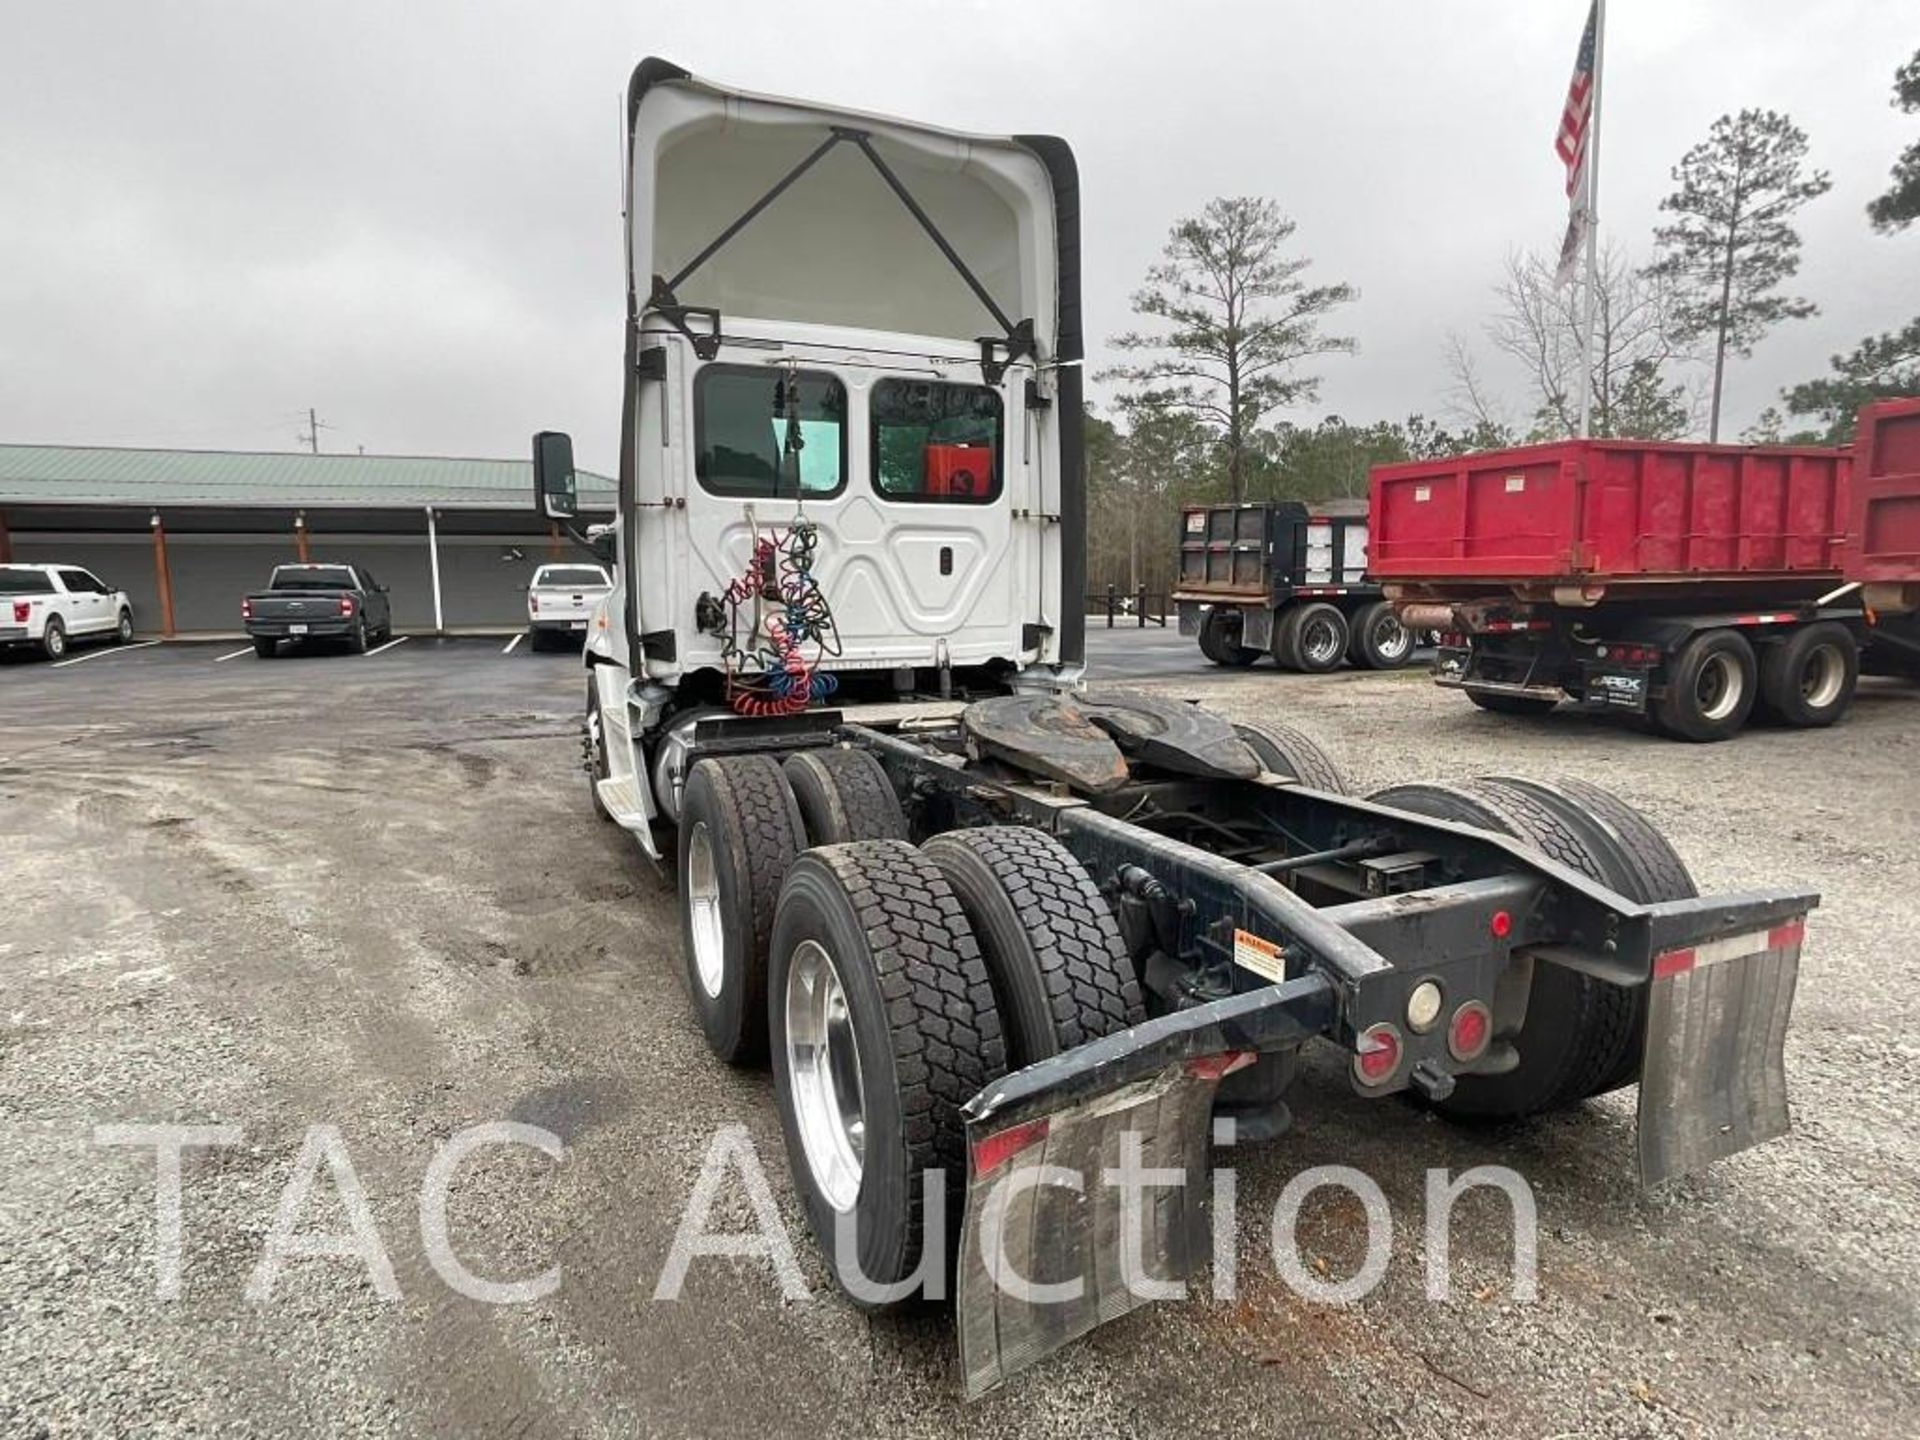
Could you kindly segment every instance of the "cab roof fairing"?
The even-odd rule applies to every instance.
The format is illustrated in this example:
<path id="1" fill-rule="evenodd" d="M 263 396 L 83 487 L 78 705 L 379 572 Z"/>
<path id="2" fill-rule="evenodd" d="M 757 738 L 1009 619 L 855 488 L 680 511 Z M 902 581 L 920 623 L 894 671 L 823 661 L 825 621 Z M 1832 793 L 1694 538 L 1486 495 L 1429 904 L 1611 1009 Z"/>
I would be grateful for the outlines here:
<path id="1" fill-rule="evenodd" d="M 637 315 L 658 276 L 672 276 L 765 196 L 838 129 L 862 132 L 1012 322 L 1032 319 L 1042 365 L 1079 359 L 1076 304 L 1062 333 L 1062 250 L 1055 195 L 1073 184 L 1070 153 L 1060 141 L 972 135 L 862 112 L 724 89 L 657 59 L 638 66 L 629 90 L 630 160 L 627 217 L 630 297 Z M 715 307 L 729 326 L 742 319 L 798 321 L 875 333 L 933 335 L 973 342 L 1002 328 L 856 143 L 836 145 L 748 224 L 676 284 L 680 304 Z"/>

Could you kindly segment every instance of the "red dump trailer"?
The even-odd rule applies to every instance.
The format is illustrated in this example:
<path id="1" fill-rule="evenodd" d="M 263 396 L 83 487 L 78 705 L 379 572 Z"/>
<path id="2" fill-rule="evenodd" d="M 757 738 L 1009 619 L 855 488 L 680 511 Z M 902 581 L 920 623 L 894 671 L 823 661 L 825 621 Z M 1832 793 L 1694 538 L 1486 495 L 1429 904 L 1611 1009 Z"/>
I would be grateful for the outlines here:
<path id="1" fill-rule="evenodd" d="M 1867 407 L 1853 448 L 1739 446 L 1627 441 L 1571 441 L 1374 469 L 1371 482 L 1369 571 L 1409 626 L 1443 632 L 1434 677 L 1489 711 L 1542 714 L 1561 704 L 1644 717 L 1664 733 L 1698 742 L 1729 738 L 1758 711 L 1787 726 L 1824 726 L 1844 715 L 1863 667 L 1920 674 L 1920 405 L 1905 399 Z"/>

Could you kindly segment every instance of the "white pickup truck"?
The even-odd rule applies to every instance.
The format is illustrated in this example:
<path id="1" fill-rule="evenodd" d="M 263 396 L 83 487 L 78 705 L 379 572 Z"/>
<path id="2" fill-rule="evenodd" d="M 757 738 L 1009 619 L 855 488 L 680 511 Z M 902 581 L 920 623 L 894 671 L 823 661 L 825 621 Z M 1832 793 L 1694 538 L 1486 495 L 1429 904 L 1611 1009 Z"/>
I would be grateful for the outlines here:
<path id="1" fill-rule="evenodd" d="M 542 648 L 555 642 L 577 644 L 584 639 L 596 608 L 612 587 L 608 573 L 596 565 L 573 563 L 541 565 L 536 571 L 527 591 L 527 610 L 531 647 Z"/>
<path id="2" fill-rule="evenodd" d="M 71 641 L 83 638 L 110 638 L 123 645 L 133 638 L 134 628 L 131 602 L 126 593 L 114 590 L 88 571 L 77 566 L 11 563 L 0 565 L 0 648 L 37 647 L 47 659 L 57 661 L 65 656 Z"/>

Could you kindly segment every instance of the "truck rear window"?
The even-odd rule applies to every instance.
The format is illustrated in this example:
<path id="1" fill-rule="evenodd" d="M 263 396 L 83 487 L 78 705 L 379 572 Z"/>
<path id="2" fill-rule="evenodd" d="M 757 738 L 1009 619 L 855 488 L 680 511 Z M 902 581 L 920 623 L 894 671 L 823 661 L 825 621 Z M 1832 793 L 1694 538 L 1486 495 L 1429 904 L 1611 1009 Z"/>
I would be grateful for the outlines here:
<path id="1" fill-rule="evenodd" d="M 607 577 L 597 569 L 590 567 L 553 567 L 541 570 L 537 575 L 534 582 L 536 586 L 568 587 L 578 588 L 597 587 L 604 588 L 610 586 Z"/>
<path id="2" fill-rule="evenodd" d="M 695 386 L 696 473 L 704 489 L 719 495 L 759 498 L 796 495 L 825 496 L 839 493 L 846 480 L 845 421 L 847 408 L 845 387 L 830 374 L 777 367 L 710 365 L 700 371 Z M 797 419 L 800 448 L 791 454 L 787 445 L 791 417 Z"/>
<path id="3" fill-rule="evenodd" d="M 980 386 L 894 378 L 882 380 L 873 387 L 871 406 L 874 487 L 885 499 L 980 504 L 995 501 L 1001 492 L 1002 402 L 997 391 Z"/>
<path id="4" fill-rule="evenodd" d="M 50 577 L 42 571 L 0 569 L 0 594 L 34 594 L 53 593 L 53 586 Z"/>
<path id="5" fill-rule="evenodd" d="M 270 590 L 350 590 L 358 588 L 354 573 L 346 567 L 328 566 L 282 568 L 275 571 L 270 582 Z"/>

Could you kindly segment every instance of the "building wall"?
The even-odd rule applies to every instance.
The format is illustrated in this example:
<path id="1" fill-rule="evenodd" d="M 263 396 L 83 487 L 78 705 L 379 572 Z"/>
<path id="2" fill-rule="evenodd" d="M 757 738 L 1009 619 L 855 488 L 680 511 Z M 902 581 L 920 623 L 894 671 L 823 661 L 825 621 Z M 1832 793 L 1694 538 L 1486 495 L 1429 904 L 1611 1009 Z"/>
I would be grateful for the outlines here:
<path id="1" fill-rule="evenodd" d="M 264 586 L 274 565 L 299 559 L 291 534 L 199 534 L 169 529 L 167 544 L 178 633 L 240 630 L 239 598 Z M 450 629 L 473 627 L 516 628 L 525 623 L 525 591 L 535 567 L 555 557 L 549 535 L 442 535 L 438 537 L 443 625 Z M 69 563 L 83 566 L 130 595 L 140 632 L 158 634 L 161 620 L 151 535 L 13 530 L 14 560 L 24 563 Z M 425 534 L 336 534 L 314 533 L 309 540 L 312 561 L 357 561 L 388 587 L 396 629 L 431 632 L 435 622 L 429 553 Z M 585 559 L 569 547 L 557 559 Z"/>

